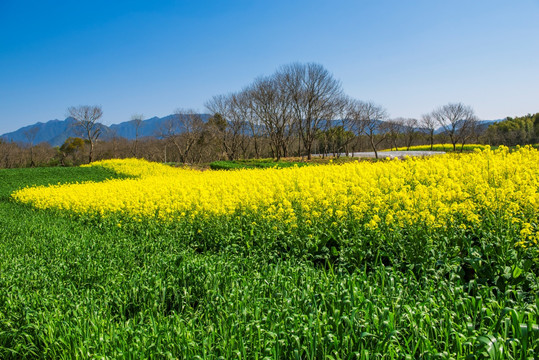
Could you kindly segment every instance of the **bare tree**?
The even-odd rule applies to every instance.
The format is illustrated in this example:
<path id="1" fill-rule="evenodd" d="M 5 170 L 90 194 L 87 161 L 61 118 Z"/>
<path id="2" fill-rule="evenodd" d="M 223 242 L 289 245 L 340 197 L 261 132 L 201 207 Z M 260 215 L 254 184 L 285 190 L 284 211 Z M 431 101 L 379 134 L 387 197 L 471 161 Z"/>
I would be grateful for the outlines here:
<path id="1" fill-rule="evenodd" d="M 237 123 L 242 135 L 242 140 L 240 143 L 243 158 L 247 158 L 249 152 L 253 143 L 254 146 L 254 152 L 256 157 L 258 158 L 260 154 L 260 137 L 262 136 L 263 132 L 255 113 L 253 112 L 252 100 L 247 89 L 245 89 L 237 93 L 233 94 L 232 109 L 234 114 L 233 117 Z"/>
<path id="2" fill-rule="evenodd" d="M 179 145 L 174 145 L 174 141 L 175 142 L 179 143 L 179 136 L 181 132 L 180 127 L 178 123 L 178 120 L 174 115 L 166 120 L 164 120 L 156 130 L 155 134 L 158 138 L 163 140 L 164 150 L 164 163 L 168 162 L 171 158 L 168 152 L 168 148 L 172 143 L 175 147 L 179 147 Z"/>
<path id="3" fill-rule="evenodd" d="M 20 148 L 16 143 L 12 142 L 8 142 L 4 140 L 0 139 L 0 152 L 1 162 L 0 166 L 4 168 L 10 168 L 23 166 L 23 164 L 19 163 L 22 159 L 22 152 Z"/>
<path id="4" fill-rule="evenodd" d="M 460 142 L 463 146 L 472 133 L 471 129 L 475 127 L 477 119 L 472 108 L 461 103 L 450 103 L 435 110 L 431 114 L 432 116 L 444 130 L 445 135 L 449 136 L 451 142 L 453 146 L 453 150 L 456 151 L 456 144 Z"/>
<path id="5" fill-rule="evenodd" d="M 342 94 L 343 94 L 340 82 L 333 78 L 332 74 L 321 65 L 313 63 L 302 64 L 298 63 L 294 63 L 280 68 L 275 75 L 277 81 L 283 84 L 287 92 L 290 96 L 294 121 L 298 126 L 299 133 L 309 160 L 311 159 L 312 149 L 312 145 L 318 132 L 325 126 L 327 126 L 327 122 L 333 120 L 341 105 Z"/>
<path id="6" fill-rule="evenodd" d="M 131 121 L 133 124 L 135 128 L 135 137 L 133 149 L 132 153 L 135 158 L 138 157 L 138 146 L 141 129 L 144 124 L 143 122 L 145 117 L 141 114 L 136 114 L 131 117 Z"/>
<path id="7" fill-rule="evenodd" d="M 111 128 L 107 129 L 106 137 L 110 140 L 106 142 L 106 144 L 111 146 L 107 149 L 107 152 L 101 151 L 96 158 L 99 159 L 104 157 L 107 158 L 118 158 L 118 154 L 120 138 L 116 129 L 109 129 Z M 102 151 L 102 146 L 100 146 L 100 147 Z"/>
<path id="8" fill-rule="evenodd" d="M 277 81 L 276 77 L 265 77 L 256 79 L 248 91 L 251 101 L 252 110 L 256 117 L 259 124 L 263 125 L 266 134 L 270 140 L 270 145 L 273 156 L 278 160 L 283 156 L 287 156 L 288 146 L 289 141 L 293 128 L 291 110 L 290 93 L 283 87 L 284 83 Z"/>
<path id="9" fill-rule="evenodd" d="M 484 127 L 482 130 L 478 119 L 475 115 L 467 121 L 465 127 L 461 129 L 460 140 L 461 147 L 460 151 L 462 152 L 465 144 L 469 141 L 473 141 L 473 139 L 479 142 L 479 135 L 484 131 Z"/>
<path id="10" fill-rule="evenodd" d="M 162 127 L 158 131 L 158 135 L 165 140 L 165 160 L 167 157 L 167 144 L 171 144 L 176 151 L 180 162 L 184 163 L 188 162 L 190 153 L 193 147 L 200 139 L 204 131 L 204 123 L 200 115 L 192 110 L 185 110 L 177 109 L 171 119 L 164 122 Z"/>
<path id="11" fill-rule="evenodd" d="M 28 143 L 30 148 L 30 165 L 31 167 L 35 166 L 34 155 L 34 142 L 37 135 L 39 131 L 39 127 L 33 126 L 28 129 L 24 131 L 24 135 L 27 140 Z"/>
<path id="12" fill-rule="evenodd" d="M 359 135 L 362 132 L 358 132 L 361 123 L 356 121 L 357 112 L 353 111 L 355 105 L 357 101 L 352 99 L 345 95 L 342 95 L 339 100 L 339 105 L 336 110 L 336 115 L 337 119 L 333 127 L 334 128 L 339 128 L 333 132 L 329 129 L 331 134 L 337 138 L 338 147 L 340 148 L 339 154 L 344 151 L 347 157 L 349 154 L 350 146 L 355 137 Z"/>
<path id="13" fill-rule="evenodd" d="M 181 154 L 181 161 L 185 163 L 189 158 L 190 152 L 195 145 L 200 141 L 203 134 L 205 125 L 203 120 L 199 113 L 192 110 L 177 110 L 175 114 L 178 118 L 178 120 L 183 131 L 182 135 L 183 141 L 183 146 Z"/>
<path id="14" fill-rule="evenodd" d="M 249 135 L 253 141 L 255 157 L 260 159 L 261 146 L 260 142 L 262 137 L 264 134 L 264 130 L 263 125 L 255 111 L 255 106 L 253 98 L 250 93 L 250 88 L 246 88 L 236 95 L 238 106 L 239 104 L 237 111 L 239 116 L 245 120 L 248 125 L 248 128 L 250 132 Z"/>
<path id="15" fill-rule="evenodd" d="M 218 138 L 221 145 L 229 160 L 236 160 L 245 140 L 245 135 L 248 125 L 242 117 L 242 111 L 237 108 L 244 105 L 238 99 L 238 95 L 232 93 L 227 95 L 216 95 L 206 102 L 205 107 L 213 114 L 209 122 L 209 126 L 212 130 L 214 136 Z"/>
<path id="16" fill-rule="evenodd" d="M 359 111 L 357 117 L 361 123 L 360 127 L 364 133 L 368 138 L 377 159 L 378 155 L 377 146 L 387 138 L 387 128 L 384 121 L 387 117 L 387 112 L 383 107 L 372 102 L 360 102 L 357 111 Z"/>
<path id="17" fill-rule="evenodd" d="M 414 141 L 419 135 L 418 130 L 418 125 L 419 123 L 417 119 L 413 118 L 398 118 L 394 120 L 399 124 L 399 130 L 404 141 L 405 146 L 408 151 L 412 145 Z"/>
<path id="18" fill-rule="evenodd" d="M 383 126 L 384 129 L 387 134 L 386 138 L 390 144 L 390 149 L 395 148 L 395 150 L 398 150 L 398 146 L 397 141 L 401 136 L 403 132 L 404 122 L 402 118 L 393 119 L 387 120 Z"/>
<path id="19" fill-rule="evenodd" d="M 433 150 L 434 138 L 434 133 L 436 129 L 436 126 L 437 122 L 433 115 L 431 113 L 427 114 L 423 114 L 420 121 L 419 125 L 426 131 L 429 137 L 430 144 L 431 148 L 431 152 Z"/>
<path id="20" fill-rule="evenodd" d="M 56 153 L 56 149 L 49 144 L 45 142 L 41 142 L 34 146 L 33 154 L 34 162 L 37 166 L 41 166 L 47 164 L 53 164 Z"/>
<path id="21" fill-rule="evenodd" d="M 367 122 L 364 119 L 364 104 L 362 101 L 355 99 L 348 99 L 343 118 L 344 120 L 344 127 L 348 129 L 353 132 L 359 143 L 362 135 L 365 134 L 365 126 Z"/>
<path id="22" fill-rule="evenodd" d="M 247 153 L 250 143 L 249 131 L 250 127 L 248 120 L 248 116 L 250 116 L 252 108 L 249 107 L 249 103 L 245 98 L 245 94 L 241 92 L 237 93 L 232 93 L 230 96 L 230 106 L 229 121 L 227 122 L 230 138 L 233 143 L 237 144 L 238 150 L 241 150 L 241 154 L 243 158 L 247 158 Z"/>
<path id="23" fill-rule="evenodd" d="M 93 161 L 94 149 L 95 144 L 102 132 L 101 124 L 99 121 L 103 114 L 101 106 L 96 106 L 80 105 L 80 106 L 68 108 L 68 116 L 72 117 L 75 121 L 79 131 L 84 138 L 90 143 L 89 159 L 90 164 Z"/>

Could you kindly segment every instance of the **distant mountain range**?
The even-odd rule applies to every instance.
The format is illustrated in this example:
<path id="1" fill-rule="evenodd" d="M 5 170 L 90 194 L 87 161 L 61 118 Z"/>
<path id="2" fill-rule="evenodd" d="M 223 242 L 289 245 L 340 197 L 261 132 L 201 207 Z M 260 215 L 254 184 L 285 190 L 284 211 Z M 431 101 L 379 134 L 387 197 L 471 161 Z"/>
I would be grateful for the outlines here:
<path id="1" fill-rule="evenodd" d="M 78 131 L 73 118 L 68 117 L 64 120 L 51 120 L 44 123 L 40 122 L 35 124 L 23 127 L 13 132 L 0 135 L 0 139 L 9 142 L 13 142 L 26 144 L 32 142 L 36 144 L 44 142 L 48 143 L 52 146 L 59 146 L 63 144 L 68 137 L 82 137 Z M 108 126 L 101 124 L 102 134 L 101 139 L 107 140 L 115 136 L 133 140 L 136 136 L 136 122 L 132 120 Z M 143 121 L 139 129 L 139 138 L 146 137 L 155 137 L 167 121 L 173 119 L 174 115 L 170 115 L 163 117 L 153 117 Z M 497 120 L 484 120 L 480 121 L 481 127 L 487 127 L 491 124 L 505 119 L 499 119 Z M 205 122 L 211 116 L 208 114 L 200 114 Z M 442 132 L 442 129 L 438 129 L 436 133 Z"/>
<path id="2" fill-rule="evenodd" d="M 52 146 L 59 146 L 63 144 L 68 137 L 82 137 L 77 128 L 76 122 L 73 118 L 69 117 L 64 120 L 51 120 L 44 123 L 40 122 L 35 124 L 23 127 L 13 132 L 0 135 L 0 139 L 9 142 L 24 143 L 28 143 L 32 142 L 36 144 L 44 142 L 48 143 Z M 106 140 L 115 136 L 133 140 L 136 136 L 136 122 L 132 120 L 108 126 L 101 124 L 102 136 L 99 138 Z M 153 117 L 142 122 L 139 128 L 139 138 L 157 136 L 159 131 L 167 121 L 173 119 L 174 115 L 170 115 L 163 117 Z M 203 120 L 205 121 L 211 116 L 207 114 L 200 114 Z"/>

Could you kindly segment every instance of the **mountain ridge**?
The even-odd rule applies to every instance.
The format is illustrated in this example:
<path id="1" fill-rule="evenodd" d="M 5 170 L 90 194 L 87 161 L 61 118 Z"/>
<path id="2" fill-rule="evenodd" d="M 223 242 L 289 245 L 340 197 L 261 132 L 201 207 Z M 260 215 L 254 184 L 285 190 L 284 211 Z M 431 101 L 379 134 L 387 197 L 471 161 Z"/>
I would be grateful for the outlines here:
<path id="1" fill-rule="evenodd" d="M 22 127 L 17 130 L 0 135 L 0 139 L 9 142 L 13 142 L 25 144 L 34 143 L 32 144 L 48 143 L 52 146 L 59 146 L 63 144 L 68 137 L 82 137 L 75 125 L 76 121 L 73 118 L 69 117 L 63 120 L 55 119 L 44 122 L 40 122 Z M 136 136 L 136 124 L 134 120 L 130 120 L 121 123 L 108 125 L 100 124 L 102 131 L 102 139 L 109 139 L 115 136 L 122 137 L 132 141 Z M 160 118 L 156 116 L 142 121 L 139 131 L 138 138 L 156 136 L 160 128 L 168 121 L 172 119 L 176 115 L 172 114 Z M 208 119 L 210 115 L 206 114 L 200 114 L 204 120 Z"/>

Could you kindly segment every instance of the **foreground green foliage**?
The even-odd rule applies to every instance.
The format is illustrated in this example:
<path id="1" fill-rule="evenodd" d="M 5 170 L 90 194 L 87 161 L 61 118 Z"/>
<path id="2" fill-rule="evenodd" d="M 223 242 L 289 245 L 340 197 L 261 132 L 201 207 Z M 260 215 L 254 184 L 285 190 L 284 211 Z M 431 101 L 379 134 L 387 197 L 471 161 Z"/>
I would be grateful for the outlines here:
<path id="1" fill-rule="evenodd" d="M 245 224 L 215 220 L 200 233 L 197 224 L 178 223 L 162 226 L 152 223 L 121 223 L 121 219 L 97 220 L 71 217 L 47 211 L 39 211 L 9 201 L 11 191 L 26 185 L 93 180 L 98 181 L 115 176 L 100 168 L 14 169 L 0 172 L 0 293 L 0 358 L 105 358 L 235 358 L 316 359 L 431 358 L 514 359 L 537 358 L 539 339 L 536 263 L 514 249 L 515 228 L 493 220 L 479 229 L 450 229 L 440 234 L 415 234 L 393 233 L 390 238 L 380 239 L 350 229 L 347 239 L 334 237 L 330 229 L 324 229 L 309 246 L 302 245 L 300 236 L 288 237 L 277 229 L 261 229 L 249 233 Z M 245 223 L 251 223 L 247 213 Z"/>

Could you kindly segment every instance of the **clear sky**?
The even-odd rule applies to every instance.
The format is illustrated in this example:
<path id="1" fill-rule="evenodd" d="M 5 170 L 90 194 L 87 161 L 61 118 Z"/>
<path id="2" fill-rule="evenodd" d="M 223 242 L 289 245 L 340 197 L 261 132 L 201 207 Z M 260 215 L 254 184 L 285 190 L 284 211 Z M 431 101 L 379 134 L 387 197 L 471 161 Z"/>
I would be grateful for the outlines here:
<path id="1" fill-rule="evenodd" d="M 453 102 L 462 102 L 473 107 L 481 119 L 494 119 L 539 112 L 539 0 L 363 0 L 347 1 L 295 0 L 207 1 L 108 1 L 0 0 L 0 134 L 40 121 L 66 118 L 66 108 L 75 105 L 101 105 L 104 111 L 103 122 L 107 125 L 129 120 L 132 114 L 141 113 L 147 117 L 168 115 L 178 108 L 191 108 L 205 113 L 204 102 L 214 95 L 239 90 L 259 75 L 269 75 L 281 65 L 293 62 L 314 62 L 322 64 L 341 82 L 346 93 L 355 98 L 373 101 L 384 106 L 392 117 L 418 117 L 438 106 Z"/>

